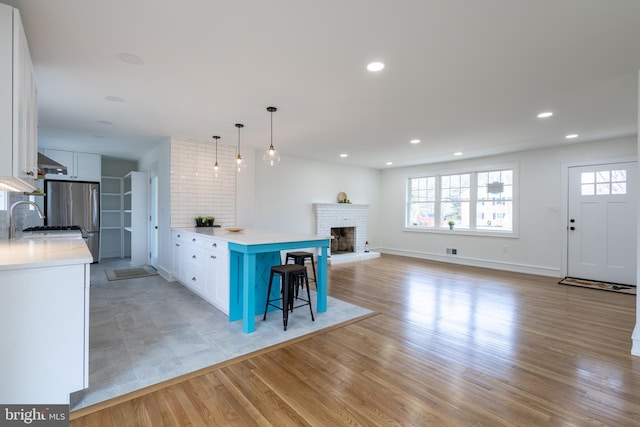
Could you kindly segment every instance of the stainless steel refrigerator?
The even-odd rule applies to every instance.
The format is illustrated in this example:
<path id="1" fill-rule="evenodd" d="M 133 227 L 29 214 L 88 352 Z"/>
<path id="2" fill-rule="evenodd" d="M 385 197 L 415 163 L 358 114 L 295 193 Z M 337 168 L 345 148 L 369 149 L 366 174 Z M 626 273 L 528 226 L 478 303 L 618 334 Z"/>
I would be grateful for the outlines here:
<path id="1" fill-rule="evenodd" d="M 45 185 L 45 208 L 46 224 L 50 226 L 63 226 L 76 225 L 81 227 L 86 241 L 95 262 L 99 262 L 100 234 L 100 184 L 96 182 L 46 180 Z"/>

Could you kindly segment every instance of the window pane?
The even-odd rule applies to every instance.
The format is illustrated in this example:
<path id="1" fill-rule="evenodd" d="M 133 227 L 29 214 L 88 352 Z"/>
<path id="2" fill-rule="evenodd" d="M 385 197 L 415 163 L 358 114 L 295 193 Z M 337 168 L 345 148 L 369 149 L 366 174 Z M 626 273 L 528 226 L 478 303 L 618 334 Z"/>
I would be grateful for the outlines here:
<path id="1" fill-rule="evenodd" d="M 411 178 L 409 181 L 409 198 L 407 208 L 406 226 L 419 227 L 434 227 L 435 198 L 436 194 L 435 189 L 435 177 L 421 177 L 419 178 Z"/>
<path id="2" fill-rule="evenodd" d="M 581 195 L 585 196 L 594 195 L 595 193 L 595 189 L 593 184 L 585 184 L 581 185 Z"/>
<path id="3" fill-rule="evenodd" d="M 507 201 L 500 204 L 485 204 L 483 205 L 479 203 L 476 206 L 476 228 L 479 229 L 497 231 L 512 231 L 512 210 L 513 206 L 511 201 Z"/>
<path id="4" fill-rule="evenodd" d="M 614 182 L 625 182 L 626 180 L 626 170 L 614 170 L 612 171 L 611 172 L 611 181 Z"/>
<path id="5" fill-rule="evenodd" d="M 626 183 L 622 182 L 620 183 L 612 183 L 611 190 L 611 194 L 626 194 Z"/>
<path id="6" fill-rule="evenodd" d="M 470 204 L 467 202 L 459 202 L 445 202 L 441 203 L 441 208 L 440 227 L 448 227 L 448 222 L 453 220 L 458 228 L 468 228 L 470 224 L 469 209 Z"/>
<path id="7" fill-rule="evenodd" d="M 596 181 L 597 183 L 601 183 L 610 182 L 610 173 L 609 169 L 604 171 L 600 171 L 596 172 Z"/>
<path id="8" fill-rule="evenodd" d="M 607 183 L 601 184 L 596 184 L 596 194 L 599 195 L 606 195 L 610 194 L 610 186 L 608 182 Z"/>
<path id="9" fill-rule="evenodd" d="M 581 182 L 582 184 L 593 183 L 595 182 L 595 174 L 592 172 L 585 172 L 581 173 Z"/>

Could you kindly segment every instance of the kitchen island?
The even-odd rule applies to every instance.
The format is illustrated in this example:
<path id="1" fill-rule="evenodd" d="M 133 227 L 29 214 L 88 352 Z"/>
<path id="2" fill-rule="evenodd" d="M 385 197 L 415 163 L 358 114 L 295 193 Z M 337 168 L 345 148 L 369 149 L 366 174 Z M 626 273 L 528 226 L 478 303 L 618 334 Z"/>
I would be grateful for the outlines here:
<path id="1" fill-rule="evenodd" d="M 0 401 L 4 404 L 68 404 L 70 393 L 88 387 L 88 358 L 89 268 L 93 259 L 85 242 L 81 237 L 68 238 L 4 240 L 0 242 L 0 333 L 3 343 L 3 350 L 0 354 Z"/>
<path id="2" fill-rule="evenodd" d="M 228 271 L 228 279 L 227 296 L 229 321 L 242 320 L 243 332 L 248 333 L 255 331 L 255 315 L 262 314 L 266 303 L 269 275 L 272 266 L 281 264 L 281 251 L 311 248 L 317 248 L 317 312 L 326 312 L 327 288 L 327 250 L 330 244 L 330 237 L 312 234 L 277 232 L 262 230 L 248 229 L 237 232 L 232 232 L 216 228 L 201 227 L 174 229 L 174 235 L 185 234 L 194 236 L 193 240 L 198 240 L 198 236 L 209 236 L 220 242 L 226 242 L 229 256 Z M 276 298 L 280 290 L 275 289 L 274 294 Z M 192 282 L 195 277 L 186 279 Z M 174 271 L 176 268 L 174 255 Z"/>

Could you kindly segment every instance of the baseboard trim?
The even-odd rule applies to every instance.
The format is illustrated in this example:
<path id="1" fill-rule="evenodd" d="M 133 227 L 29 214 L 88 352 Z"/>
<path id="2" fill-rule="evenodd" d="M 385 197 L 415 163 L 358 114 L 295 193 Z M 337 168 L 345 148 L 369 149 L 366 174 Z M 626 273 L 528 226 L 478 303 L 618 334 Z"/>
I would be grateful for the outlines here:
<path id="1" fill-rule="evenodd" d="M 512 272 L 538 275 L 557 278 L 563 278 L 559 268 L 553 268 L 512 263 L 492 261 L 466 257 L 458 255 L 444 255 L 425 252 L 411 251 L 388 248 L 379 248 L 378 251 L 384 254 L 396 255 L 448 263 L 469 266 L 487 268 Z"/>

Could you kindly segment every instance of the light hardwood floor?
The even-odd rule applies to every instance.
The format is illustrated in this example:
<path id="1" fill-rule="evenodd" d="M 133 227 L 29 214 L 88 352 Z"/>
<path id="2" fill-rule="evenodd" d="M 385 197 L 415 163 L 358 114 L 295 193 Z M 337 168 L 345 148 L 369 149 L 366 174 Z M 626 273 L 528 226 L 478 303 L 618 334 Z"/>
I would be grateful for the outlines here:
<path id="1" fill-rule="evenodd" d="M 392 256 L 330 267 L 329 295 L 375 310 L 378 314 L 348 325 L 206 369 L 108 404 L 71 413 L 71 426 L 127 426 L 300 425 L 323 426 L 352 425 L 392 425 L 573 426 L 598 425 L 625 426 L 640 425 L 640 358 L 630 356 L 631 336 L 635 320 L 635 296 L 560 285 L 552 278 L 465 267 Z"/>

